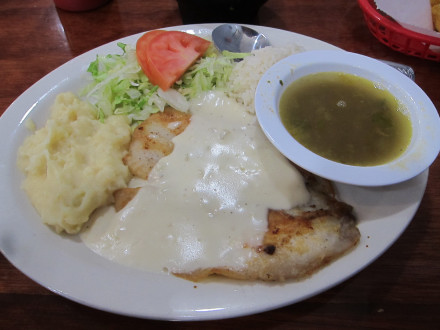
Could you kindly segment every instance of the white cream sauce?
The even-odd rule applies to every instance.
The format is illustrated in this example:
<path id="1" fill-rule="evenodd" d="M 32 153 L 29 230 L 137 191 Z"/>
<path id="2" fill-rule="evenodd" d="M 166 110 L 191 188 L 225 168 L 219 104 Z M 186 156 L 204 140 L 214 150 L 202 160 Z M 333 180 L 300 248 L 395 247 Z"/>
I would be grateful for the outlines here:
<path id="1" fill-rule="evenodd" d="M 267 227 L 267 209 L 287 209 L 306 202 L 309 197 L 301 176 L 264 136 L 254 115 L 249 114 L 243 107 L 220 93 L 209 93 L 191 104 L 192 121 L 184 132 L 173 139 L 175 146 L 171 154 L 161 159 L 151 172 L 148 181 L 142 181 L 142 188 L 124 209 L 117 213 L 110 207 L 98 210 L 94 223 L 81 236 L 86 245 L 100 255 L 122 264 L 152 271 L 188 272 L 201 268 L 222 266 L 238 269 L 246 264 L 255 252 L 252 248 L 260 245 Z M 133 181 L 132 186 L 140 183 Z"/>

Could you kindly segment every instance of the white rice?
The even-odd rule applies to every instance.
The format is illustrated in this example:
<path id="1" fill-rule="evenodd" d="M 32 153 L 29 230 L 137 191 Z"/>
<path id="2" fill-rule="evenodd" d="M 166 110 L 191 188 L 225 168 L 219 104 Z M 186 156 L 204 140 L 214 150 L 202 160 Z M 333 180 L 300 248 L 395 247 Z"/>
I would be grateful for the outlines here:
<path id="1" fill-rule="evenodd" d="M 252 51 L 252 55 L 245 58 L 234 67 L 229 80 L 231 84 L 229 90 L 228 96 L 232 97 L 238 102 L 244 105 L 249 113 L 255 113 L 254 99 L 255 95 L 255 91 L 259 81 L 262 76 L 269 68 L 282 59 L 290 55 L 303 51 L 303 49 L 297 45 L 284 46 L 286 47 L 274 47 L 270 46 L 258 50 Z"/>

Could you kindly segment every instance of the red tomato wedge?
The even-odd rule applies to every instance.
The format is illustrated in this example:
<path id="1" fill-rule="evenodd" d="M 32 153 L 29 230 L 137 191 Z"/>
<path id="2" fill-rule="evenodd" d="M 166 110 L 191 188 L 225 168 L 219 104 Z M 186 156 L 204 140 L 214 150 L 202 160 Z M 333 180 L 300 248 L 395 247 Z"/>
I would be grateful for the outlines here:
<path id="1" fill-rule="evenodd" d="M 199 37 L 184 32 L 176 31 L 154 30 L 144 34 L 137 42 L 136 47 L 136 53 L 138 61 L 142 69 L 152 83 L 159 86 L 161 89 L 166 90 L 170 88 L 185 72 L 197 59 L 203 55 L 212 42 Z"/>
<path id="2" fill-rule="evenodd" d="M 150 73 L 149 73 L 147 65 L 146 65 L 148 61 L 146 49 L 151 39 L 155 36 L 162 33 L 167 32 L 163 30 L 154 30 L 144 34 L 141 38 L 138 39 L 136 46 L 136 53 L 138 62 L 141 67 L 143 71 L 147 76 L 148 77 L 150 77 Z"/>

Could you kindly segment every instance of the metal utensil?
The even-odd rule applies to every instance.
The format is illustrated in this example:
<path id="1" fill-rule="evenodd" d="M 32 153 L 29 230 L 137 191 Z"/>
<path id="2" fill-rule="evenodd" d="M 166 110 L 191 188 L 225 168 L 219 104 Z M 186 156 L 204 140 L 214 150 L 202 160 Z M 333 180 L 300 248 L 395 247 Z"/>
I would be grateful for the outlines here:
<path id="1" fill-rule="evenodd" d="M 215 45 L 221 52 L 225 50 L 233 52 L 250 52 L 255 49 L 259 49 L 270 45 L 268 39 L 262 34 L 248 27 L 235 24 L 224 24 L 215 28 L 212 32 L 212 38 Z"/>
<path id="2" fill-rule="evenodd" d="M 382 61 L 384 63 L 389 65 L 396 69 L 407 76 L 414 81 L 415 81 L 415 73 L 412 67 L 403 64 L 385 60 L 379 60 Z"/>
<path id="3" fill-rule="evenodd" d="M 221 24 L 212 31 L 212 38 L 215 45 L 220 52 L 226 50 L 232 52 L 250 52 L 253 50 L 262 48 L 270 45 L 268 38 L 263 34 L 251 28 L 237 24 Z M 413 69 L 409 66 L 391 61 L 381 60 L 383 62 L 389 65 L 407 76 L 414 81 L 415 79 L 415 74 Z"/>

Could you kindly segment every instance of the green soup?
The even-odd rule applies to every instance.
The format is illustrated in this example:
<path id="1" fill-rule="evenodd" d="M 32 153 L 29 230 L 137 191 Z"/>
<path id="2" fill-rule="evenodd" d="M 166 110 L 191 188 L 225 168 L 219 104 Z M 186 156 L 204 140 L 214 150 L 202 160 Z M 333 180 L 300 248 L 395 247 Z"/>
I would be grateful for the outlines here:
<path id="1" fill-rule="evenodd" d="M 280 104 L 280 116 L 283 124 L 292 136 L 305 147 L 319 155 L 328 159 L 345 164 L 361 166 L 372 166 L 386 163 L 396 158 L 404 152 L 410 143 L 412 132 L 412 127 L 410 119 L 403 111 L 402 106 L 390 92 L 377 88 L 371 81 L 354 75 L 337 72 L 325 72 L 305 76 L 295 81 L 287 87 L 281 97 Z"/>

